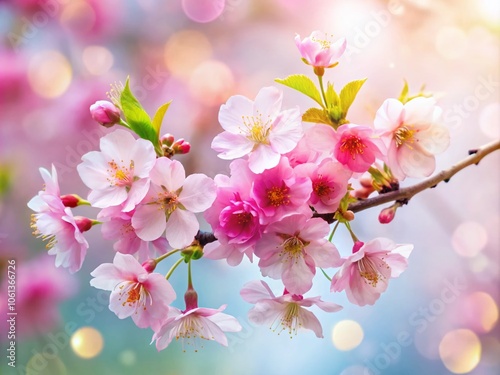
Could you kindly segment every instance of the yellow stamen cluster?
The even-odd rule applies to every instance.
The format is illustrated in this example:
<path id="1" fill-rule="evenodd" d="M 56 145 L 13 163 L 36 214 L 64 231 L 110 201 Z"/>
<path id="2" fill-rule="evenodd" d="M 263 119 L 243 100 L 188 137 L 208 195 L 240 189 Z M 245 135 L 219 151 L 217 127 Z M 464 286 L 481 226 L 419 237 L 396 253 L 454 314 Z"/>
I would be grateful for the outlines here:
<path id="1" fill-rule="evenodd" d="M 257 116 L 242 116 L 242 121 L 244 128 L 242 132 L 250 140 L 258 144 L 269 144 L 268 137 L 271 127 L 272 120 L 270 116 L 264 121 L 261 114 L 257 112 Z"/>
<path id="2" fill-rule="evenodd" d="M 135 282 L 129 281 L 125 281 L 118 284 L 119 294 L 119 301 L 125 300 L 121 303 L 124 307 L 128 304 L 129 308 L 135 306 L 135 313 L 137 314 L 138 309 L 141 308 L 146 311 L 148 305 L 152 305 L 153 302 L 151 294 L 148 291 L 143 284 Z"/>
<path id="3" fill-rule="evenodd" d="M 291 302 L 287 304 L 282 316 L 278 317 L 271 325 L 270 329 L 274 332 L 278 332 L 278 336 L 282 331 L 288 331 L 290 338 L 293 338 L 293 335 L 297 335 L 298 330 L 302 327 L 302 323 L 300 315 L 300 311 L 301 307 L 295 302 Z"/>
<path id="4" fill-rule="evenodd" d="M 44 235 L 40 232 L 36 225 L 37 221 L 37 215 L 32 213 L 30 222 L 30 226 L 33 230 L 32 235 L 38 238 L 40 238 L 44 241 L 48 241 L 45 246 L 47 250 L 49 250 L 54 247 L 57 243 L 57 239 L 54 234 Z"/>
<path id="5" fill-rule="evenodd" d="M 107 172 L 110 177 L 107 179 L 111 186 L 124 186 L 130 188 L 135 179 L 133 175 L 134 173 L 134 160 L 131 161 L 128 167 L 123 166 L 124 162 L 123 160 L 120 161 L 121 165 L 119 165 L 113 160 L 108 163 L 108 167 Z"/>
<path id="6" fill-rule="evenodd" d="M 288 187 L 284 186 L 281 187 L 275 186 L 267 190 L 267 197 L 269 204 L 275 207 L 279 207 L 283 205 L 287 205 L 290 204 L 289 195 L 289 191 Z"/>
<path id="7" fill-rule="evenodd" d="M 365 256 L 360 260 L 357 263 L 360 276 L 364 278 L 366 282 L 372 286 L 372 287 L 376 287 L 379 281 L 385 278 L 380 272 L 375 264 L 373 259 Z M 388 269 L 390 268 L 385 261 L 382 260 L 385 258 L 381 258 L 381 265 L 379 265 Z"/>
<path id="8" fill-rule="evenodd" d="M 346 137 L 341 140 L 340 151 L 343 152 L 348 152 L 350 153 L 353 160 L 355 159 L 357 155 L 360 155 L 364 153 L 364 148 L 365 150 L 366 146 L 361 140 L 359 137 L 352 135 L 347 137 Z"/>
<path id="9" fill-rule="evenodd" d="M 407 144 L 409 143 L 413 143 L 414 141 L 414 135 L 416 131 L 413 129 L 411 129 L 407 126 L 400 126 L 402 127 L 398 128 L 394 135 L 394 139 L 396 143 L 396 146 L 399 147 L 405 144 L 409 147 L 411 148 L 411 146 Z"/>
<path id="10" fill-rule="evenodd" d="M 323 179 L 322 175 L 318 175 L 318 179 L 316 179 L 313 183 L 313 190 L 317 196 L 321 197 L 330 195 L 333 191 L 334 189 L 326 183 L 327 182 Z"/>

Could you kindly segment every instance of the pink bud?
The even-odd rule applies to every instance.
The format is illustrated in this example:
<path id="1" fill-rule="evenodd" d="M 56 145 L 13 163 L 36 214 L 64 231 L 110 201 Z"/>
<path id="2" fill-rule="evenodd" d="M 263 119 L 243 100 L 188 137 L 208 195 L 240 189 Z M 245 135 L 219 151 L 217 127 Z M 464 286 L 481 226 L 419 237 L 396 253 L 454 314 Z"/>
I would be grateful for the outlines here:
<path id="1" fill-rule="evenodd" d="M 191 147 L 189 142 L 188 142 L 181 138 L 182 139 L 180 139 L 174 143 L 173 147 L 172 147 L 176 155 L 177 154 L 186 154 L 189 152 Z"/>
<path id="2" fill-rule="evenodd" d="M 355 216 L 353 212 L 349 210 L 344 212 L 343 212 L 342 216 L 348 221 L 350 221 L 354 220 Z"/>
<path id="3" fill-rule="evenodd" d="M 362 187 L 369 188 L 373 189 L 373 180 L 370 174 L 365 173 L 359 180 Z"/>
<path id="4" fill-rule="evenodd" d="M 155 270 L 156 266 L 157 263 L 155 259 L 149 259 L 142 263 L 142 267 L 149 273 L 153 272 Z"/>
<path id="5" fill-rule="evenodd" d="M 352 253 L 355 253 L 359 251 L 360 249 L 364 244 L 364 242 L 360 241 L 356 241 L 353 246 Z"/>
<path id="6" fill-rule="evenodd" d="M 108 128 L 111 127 L 119 122 L 121 117 L 120 114 L 120 110 L 112 103 L 108 101 L 98 101 L 90 106 L 90 112 L 93 119 L 100 124 Z"/>
<path id="7" fill-rule="evenodd" d="M 167 133 L 160 138 L 160 142 L 164 145 L 171 147 L 175 140 L 174 136 L 172 134 L 168 133 Z"/>
<path id="8" fill-rule="evenodd" d="M 67 195 L 64 195 L 60 197 L 62 202 L 65 207 L 69 207 L 72 208 L 77 207 L 80 201 L 80 199 L 78 196 L 71 194 Z"/>
<path id="9" fill-rule="evenodd" d="M 91 229 L 92 228 L 93 222 L 91 219 L 85 217 L 79 216 L 74 216 L 75 222 L 78 228 L 82 233 L 87 231 Z"/>
<path id="10" fill-rule="evenodd" d="M 380 223 L 384 224 L 388 224 L 389 223 L 394 219 L 397 207 L 398 206 L 393 205 L 393 206 L 383 209 L 380 213 L 378 218 Z"/>

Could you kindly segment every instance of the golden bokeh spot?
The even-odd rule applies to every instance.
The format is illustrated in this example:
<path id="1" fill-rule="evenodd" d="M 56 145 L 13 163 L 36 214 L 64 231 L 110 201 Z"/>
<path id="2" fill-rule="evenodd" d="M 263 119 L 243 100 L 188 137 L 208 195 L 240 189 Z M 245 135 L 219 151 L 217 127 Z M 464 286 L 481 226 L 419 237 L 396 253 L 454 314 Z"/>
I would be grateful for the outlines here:
<path id="1" fill-rule="evenodd" d="M 88 326 L 79 329 L 73 334 L 70 341 L 71 347 L 75 354 L 82 358 L 88 359 L 93 358 L 100 354 L 103 348 L 104 344 L 103 338 L 100 332 L 96 329 L 92 327 Z"/>

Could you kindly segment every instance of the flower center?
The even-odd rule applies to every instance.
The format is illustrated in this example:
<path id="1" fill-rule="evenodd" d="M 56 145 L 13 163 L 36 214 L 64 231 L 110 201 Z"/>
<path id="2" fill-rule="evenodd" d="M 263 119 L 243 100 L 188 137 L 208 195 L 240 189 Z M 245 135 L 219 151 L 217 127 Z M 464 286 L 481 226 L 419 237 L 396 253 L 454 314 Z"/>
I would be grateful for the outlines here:
<path id="1" fill-rule="evenodd" d="M 237 223 L 242 226 L 244 226 L 250 222 L 252 220 L 253 216 L 248 212 L 244 212 L 242 213 L 238 213 L 237 216 Z"/>
<path id="2" fill-rule="evenodd" d="M 302 327 L 302 323 L 299 316 L 300 307 L 296 302 L 291 302 L 287 304 L 284 312 L 279 321 L 273 322 L 270 328 L 275 332 L 278 330 L 278 336 L 282 331 L 287 330 L 291 339 L 295 335 L 297 335 L 298 330 Z"/>
<path id="3" fill-rule="evenodd" d="M 128 291 L 128 297 L 125 303 L 130 303 L 128 304 L 132 305 L 138 301 L 139 301 L 140 297 L 140 288 L 141 288 L 139 284 L 138 283 L 135 287 Z"/>
<path id="4" fill-rule="evenodd" d="M 290 204 L 289 195 L 289 189 L 286 185 L 280 186 L 282 187 L 275 186 L 267 190 L 267 193 L 268 205 L 271 205 L 275 207 L 278 207 L 282 205 L 286 205 Z"/>
<path id="5" fill-rule="evenodd" d="M 379 281 L 385 277 L 378 271 L 378 270 L 375 264 L 370 258 L 365 256 L 360 260 L 357 263 L 360 276 L 364 278 L 368 284 L 370 284 L 372 287 L 376 287 Z M 390 267 L 382 260 L 383 265 L 384 265 L 388 268 Z"/>
<path id="6" fill-rule="evenodd" d="M 134 181 L 134 160 L 131 161 L 128 168 L 124 166 L 120 166 L 113 160 L 108 163 L 109 168 L 107 171 L 110 176 L 108 180 L 112 186 L 127 187 L 129 189 Z"/>
<path id="7" fill-rule="evenodd" d="M 314 37 L 313 39 L 312 37 L 312 41 L 316 43 L 320 44 L 321 48 L 324 49 L 329 49 L 332 43 L 325 38 L 326 39 L 319 39 Z M 326 38 L 326 35 L 325 36 Z"/>
<path id="8" fill-rule="evenodd" d="M 303 257 L 303 253 L 304 249 L 309 243 L 309 242 L 302 240 L 299 236 L 299 232 L 296 232 L 292 237 L 288 234 L 279 234 L 277 235 L 283 239 L 282 247 L 283 249 L 278 256 L 283 257 L 282 261 L 285 262 L 291 261 L 295 261 L 299 258 Z"/>
<path id="9" fill-rule="evenodd" d="M 125 307 L 128 303 L 129 308 L 135 305 L 135 309 L 136 313 L 139 308 L 146 310 L 148 304 L 152 306 L 153 300 L 151 295 L 148 291 L 141 283 L 129 281 L 125 281 L 120 283 L 118 287 L 119 291 L 119 300 L 126 299 L 121 305 Z"/>
<path id="10" fill-rule="evenodd" d="M 324 176 L 319 175 L 317 180 L 313 181 L 313 190 L 317 196 L 321 197 L 330 195 L 333 191 L 334 189 L 326 183 L 328 182 L 322 177 Z"/>
<path id="11" fill-rule="evenodd" d="M 263 121 L 261 113 L 256 116 L 242 116 L 242 121 L 245 129 L 243 131 L 248 139 L 258 144 L 269 144 L 268 137 L 270 130 L 271 119 L 268 115 L 267 121 Z"/>
<path id="12" fill-rule="evenodd" d="M 363 154 L 366 147 L 366 146 L 358 136 L 352 135 L 348 135 L 350 136 L 344 137 L 341 141 L 341 143 L 340 148 L 341 152 L 346 152 L 350 153 L 353 160 L 355 159 L 358 154 Z"/>
<path id="13" fill-rule="evenodd" d="M 172 192 L 166 191 L 166 188 L 162 187 L 165 191 L 158 193 L 158 197 L 155 203 L 159 205 L 159 210 L 160 210 L 164 211 L 168 218 L 174 211 L 175 211 L 180 203 L 178 201 L 178 197 L 176 193 Z"/>
<path id="14" fill-rule="evenodd" d="M 195 348 L 195 352 L 197 352 L 197 346 L 203 347 L 203 345 L 199 344 L 196 339 L 198 338 L 206 340 L 215 340 L 214 336 L 208 337 L 204 336 L 203 332 L 205 331 L 203 325 L 203 323 L 196 315 L 193 314 L 183 317 L 178 324 L 173 330 L 176 340 L 183 339 L 183 351 L 184 349 L 184 344 L 191 345 Z"/>
<path id="15" fill-rule="evenodd" d="M 396 144 L 397 148 L 406 143 L 413 143 L 414 141 L 414 136 L 415 130 L 410 129 L 406 126 L 402 126 L 395 132 L 394 137 Z M 411 147 L 412 146 L 408 145 L 407 146 L 411 148 Z"/>

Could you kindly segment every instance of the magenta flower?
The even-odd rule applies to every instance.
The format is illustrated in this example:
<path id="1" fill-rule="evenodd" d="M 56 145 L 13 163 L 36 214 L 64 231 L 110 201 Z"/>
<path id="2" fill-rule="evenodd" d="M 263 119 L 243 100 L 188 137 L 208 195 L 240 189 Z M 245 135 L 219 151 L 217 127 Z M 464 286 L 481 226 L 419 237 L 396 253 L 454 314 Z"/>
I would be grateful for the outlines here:
<path id="1" fill-rule="evenodd" d="M 82 180 L 91 190 L 88 199 L 93 206 L 101 208 L 123 205 L 123 211 L 131 211 L 143 199 L 147 192 L 150 184 L 149 175 L 156 161 L 156 155 L 152 142 L 142 139 L 136 139 L 127 131 L 119 129 L 101 138 L 100 143 L 100 151 L 93 151 L 86 154 L 82 157 L 83 162 L 77 166 L 78 172 Z"/>
<path id="2" fill-rule="evenodd" d="M 360 306 L 368 305 L 373 305 L 383 292 L 387 289 L 388 283 L 388 279 L 398 277 L 406 268 L 408 263 L 407 259 L 413 249 L 413 245 L 398 245 L 386 238 L 377 238 L 367 243 L 356 242 L 353 248 L 353 254 L 347 258 L 341 268 L 332 278 L 331 291 L 334 292 L 345 290 L 349 301 Z"/>
<path id="3" fill-rule="evenodd" d="M 255 254 L 260 258 L 259 265 L 262 275 L 277 279 L 281 278 L 286 289 L 292 294 L 303 294 L 311 289 L 314 275 L 317 267 L 327 268 L 340 266 L 342 264 L 339 253 L 334 245 L 324 238 L 329 232 L 329 226 L 322 218 L 312 218 L 302 215 L 290 215 L 277 222 L 273 222 L 266 228 L 262 237 L 256 244 Z"/>
<path id="4" fill-rule="evenodd" d="M 156 273 L 148 273 L 132 255 L 116 253 L 113 262 L 99 265 L 91 274 L 94 278 L 90 281 L 90 285 L 96 288 L 111 291 L 109 309 L 121 319 L 131 316 L 135 324 L 141 328 L 151 327 L 154 331 L 159 329 L 166 316 L 171 304 L 176 298 L 175 291 L 163 275 Z"/>
<path id="5" fill-rule="evenodd" d="M 378 110 L 374 122 L 375 129 L 380 132 L 380 136 L 385 143 L 388 149 L 387 163 L 395 177 L 400 180 L 406 177 L 428 177 L 435 169 L 435 155 L 445 151 L 449 145 L 450 138 L 448 129 L 436 123 L 441 115 L 442 109 L 435 105 L 436 101 L 432 98 L 417 97 L 404 104 L 395 99 L 387 99 Z"/>
<path id="6" fill-rule="evenodd" d="M 297 144 L 303 135 L 299 108 L 281 111 L 282 97 L 282 92 L 275 87 L 265 87 L 260 90 L 254 101 L 240 95 L 232 96 L 225 105 L 222 105 L 219 114 L 219 122 L 225 131 L 215 137 L 212 143 L 212 147 L 215 151 L 220 152 L 219 157 L 228 160 L 239 158 L 249 154 L 249 167 L 252 172 L 259 173 L 276 166 L 279 162 L 280 156 L 292 150 Z"/>
<path id="7" fill-rule="evenodd" d="M 231 163 L 231 178 L 224 175 L 216 175 L 215 180 L 217 187 L 217 196 L 212 206 L 205 211 L 204 217 L 211 226 L 218 241 L 205 245 L 204 253 L 207 258 L 214 259 L 226 259 L 229 264 L 234 266 L 240 263 L 245 253 L 251 261 L 255 243 L 261 236 L 263 227 L 260 223 L 261 211 L 254 199 L 250 197 L 252 182 L 255 175 L 249 170 L 247 161 L 238 158 Z"/>
<path id="8" fill-rule="evenodd" d="M 43 255 L 26 262 L 18 262 L 16 270 L 16 302 L 15 309 L 18 313 L 16 317 L 16 334 L 18 338 L 25 339 L 32 336 L 44 334 L 56 328 L 62 321 L 59 309 L 60 303 L 74 295 L 78 288 L 76 280 L 61 269 L 55 269 L 51 259 L 47 256 Z M 0 311 L 4 317 L 8 312 L 7 298 L 3 298 L 0 302 Z M 3 332 L 8 332 L 7 319 L 2 319 L 0 326 Z M 7 277 L 4 281 L 1 289 L 7 297 Z"/>
<path id="9" fill-rule="evenodd" d="M 297 334 L 298 330 L 302 328 L 312 330 L 318 338 L 323 338 L 323 334 L 321 324 L 314 314 L 305 308 L 315 305 L 324 311 L 329 312 L 341 311 L 342 307 L 334 303 L 322 301 L 320 297 L 305 298 L 301 295 L 291 294 L 286 291 L 282 296 L 276 298 L 266 282 L 257 280 L 245 284 L 240 293 L 244 300 L 255 305 L 249 312 L 248 316 L 250 321 L 256 324 L 269 324 L 271 329 L 279 334 L 283 331 L 288 331 L 290 337 Z"/>
<path id="10" fill-rule="evenodd" d="M 354 172 L 363 172 L 367 171 L 377 158 L 383 158 L 382 152 L 384 149 L 383 144 L 379 139 L 375 139 L 373 129 L 369 127 L 352 124 L 344 124 L 338 128 L 334 137 L 335 141 L 334 156 L 339 162 Z"/>
<path id="11" fill-rule="evenodd" d="M 295 42 L 304 62 L 314 67 L 325 68 L 330 68 L 336 65 L 338 61 L 345 51 L 347 42 L 345 38 L 342 38 L 334 42 L 331 39 L 332 36 L 319 31 L 313 31 L 310 36 L 301 40 L 300 35 L 295 35 Z"/>
<path id="12" fill-rule="evenodd" d="M 142 203 L 138 205 L 132 219 L 132 224 L 138 237 L 145 241 L 153 241 L 159 238 L 165 230 L 167 240 L 173 248 L 181 248 L 190 245 L 199 229 L 199 223 L 194 213 L 202 212 L 209 208 L 216 198 L 216 187 L 214 181 L 203 174 L 192 174 L 186 178 L 184 168 L 180 162 L 171 160 L 165 157 L 160 157 L 157 161 L 150 174 L 151 182 L 150 188 Z"/>
<path id="13" fill-rule="evenodd" d="M 272 221 L 277 221 L 288 214 L 295 213 L 300 213 L 306 215 L 310 215 L 311 211 L 307 203 L 309 199 L 312 189 L 311 181 L 307 178 L 297 176 L 294 171 L 290 166 L 287 157 L 282 157 L 279 163 L 276 167 L 265 171 L 255 177 L 252 189 L 252 196 L 264 214 L 260 223 L 267 224 Z"/>
<path id="14" fill-rule="evenodd" d="M 114 241 L 113 248 L 114 250 L 123 254 L 128 254 L 135 255 L 139 262 L 143 262 L 149 258 L 153 258 L 165 253 L 171 249 L 166 238 L 161 237 L 151 242 L 142 240 L 137 235 L 131 221 L 135 210 L 128 212 L 123 212 L 120 206 L 104 208 L 98 215 L 98 220 L 102 221 L 102 232 L 103 238 Z"/>
<path id="15" fill-rule="evenodd" d="M 297 175 L 309 178 L 312 183 L 312 193 L 309 200 L 309 205 L 313 206 L 318 213 L 324 213 L 335 212 L 339 206 L 340 201 L 345 195 L 347 191 L 348 181 L 352 175 L 351 171 L 345 168 L 339 163 L 330 159 L 324 159 L 319 165 L 312 163 L 307 163 L 296 166 L 294 170 Z"/>

